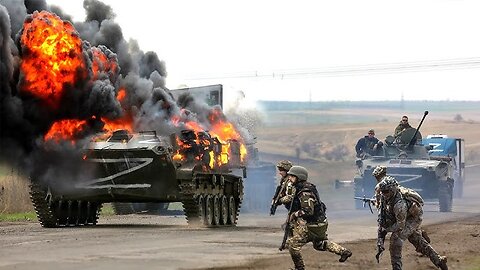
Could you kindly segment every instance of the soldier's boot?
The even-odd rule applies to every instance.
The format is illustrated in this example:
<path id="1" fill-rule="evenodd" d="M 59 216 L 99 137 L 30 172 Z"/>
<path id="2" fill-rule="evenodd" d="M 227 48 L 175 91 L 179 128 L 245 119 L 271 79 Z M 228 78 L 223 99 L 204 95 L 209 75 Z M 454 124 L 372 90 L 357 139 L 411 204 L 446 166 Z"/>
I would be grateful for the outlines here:
<path id="1" fill-rule="evenodd" d="M 291 254 L 291 257 L 295 267 L 294 270 L 305 270 L 305 266 L 301 254 Z"/>
<path id="2" fill-rule="evenodd" d="M 352 252 L 349 250 L 345 250 L 341 255 L 340 260 L 339 258 L 339 262 L 345 262 L 348 258 L 352 256 Z"/>
<path id="3" fill-rule="evenodd" d="M 328 251 L 336 254 L 341 256 L 339 259 L 340 262 L 345 262 L 348 258 L 352 256 L 352 254 L 349 250 L 334 242 L 330 241 L 326 240 L 328 241 L 324 241 L 325 245 L 325 250 L 329 250 Z"/>
<path id="4" fill-rule="evenodd" d="M 447 261 L 447 257 L 443 256 L 439 256 L 439 260 L 440 259 L 438 264 L 436 265 L 439 269 L 444 270 L 448 270 Z"/>

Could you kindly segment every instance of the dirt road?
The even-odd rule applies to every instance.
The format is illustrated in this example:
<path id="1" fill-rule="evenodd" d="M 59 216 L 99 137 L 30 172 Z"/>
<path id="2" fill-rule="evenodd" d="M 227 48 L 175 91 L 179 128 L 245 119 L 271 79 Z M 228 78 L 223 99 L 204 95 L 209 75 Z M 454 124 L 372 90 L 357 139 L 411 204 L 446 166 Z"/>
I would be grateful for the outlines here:
<path id="1" fill-rule="evenodd" d="M 46 229 L 34 222 L 18 223 L 0 223 L 0 269 L 180 269 L 264 269 L 288 269 L 291 265 L 288 252 L 277 251 L 283 235 L 280 225 L 284 222 L 285 214 L 281 208 L 277 215 L 272 217 L 265 214 L 242 214 L 237 228 L 213 229 L 188 227 L 183 216 L 159 216 L 137 215 L 101 217 L 97 226 L 89 227 Z M 435 248 L 441 253 L 449 256 L 450 269 L 480 269 L 480 262 L 478 248 L 480 229 L 479 194 L 480 182 L 472 178 L 465 187 L 464 198 L 454 200 L 454 213 L 437 213 L 437 205 L 429 205 L 425 206 L 424 224 L 431 236 Z M 305 248 L 305 256 L 308 269 L 389 269 L 389 256 L 387 251 L 382 258 L 383 266 L 377 265 L 374 260 L 375 246 L 373 239 L 376 235 L 376 216 L 367 211 L 351 210 L 353 202 L 346 202 L 345 208 L 339 207 L 329 210 L 329 235 L 331 240 L 343 243 L 354 251 L 354 256 L 344 264 L 339 263 L 336 256 L 325 252 L 316 252 L 310 247 Z M 407 243 L 404 255 L 405 269 L 433 269 L 430 262 L 425 258 L 419 257 Z"/>
<path id="2" fill-rule="evenodd" d="M 183 217 L 167 217 L 132 215 L 101 218 L 99 226 L 93 227 L 47 229 L 42 228 L 36 223 L 0 223 L 0 269 L 131 269 L 135 268 L 148 269 L 199 269 L 213 267 L 221 270 L 229 266 L 250 264 L 249 268 L 231 268 L 235 269 L 277 269 L 279 259 L 286 270 L 290 264 L 288 253 L 277 251 L 282 237 L 282 232 L 279 226 L 283 221 L 284 216 L 280 212 L 278 216 L 256 215 L 247 214 L 242 216 L 238 228 L 220 229 L 188 228 Z M 452 225 L 438 225 L 441 227 L 428 227 L 438 250 L 445 253 L 454 247 L 460 254 L 464 251 L 461 247 L 473 236 L 467 236 L 480 233 L 478 225 L 471 226 L 466 224 L 478 224 L 480 218 L 473 212 L 439 213 L 435 211 L 426 212 L 425 219 L 427 224 L 451 222 Z M 345 210 L 329 213 L 331 239 L 340 242 L 375 238 L 375 216 L 366 211 Z M 353 257 L 345 269 L 364 269 L 361 265 L 373 266 L 374 243 L 370 240 L 348 245 L 358 255 Z M 328 254 L 313 255 L 311 248 L 306 248 L 307 266 L 322 265 L 339 266 L 335 256 Z M 468 238 L 453 239 L 458 235 Z M 407 250 L 405 254 L 415 254 Z M 387 261 L 388 255 L 382 260 Z"/>

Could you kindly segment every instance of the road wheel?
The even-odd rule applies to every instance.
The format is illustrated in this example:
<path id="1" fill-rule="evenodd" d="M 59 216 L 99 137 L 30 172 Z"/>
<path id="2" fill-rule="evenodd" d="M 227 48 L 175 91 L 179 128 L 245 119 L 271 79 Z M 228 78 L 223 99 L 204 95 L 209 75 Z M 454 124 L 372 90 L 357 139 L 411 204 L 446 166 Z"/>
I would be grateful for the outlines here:
<path id="1" fill-rule="evenodd" d="M 222 195 L 220 198 L 220 224 L 222 225 L 226 225 L 228 222 L 228 203 L 227 199 L 225 195 Z"/>
<path id="2" fill-rule="evenodd" d="M 220 214 L 221 210 L 220 207 L 221 207 L 219 198 L 218 196 L 214 196 L 213 199 L 213 221 L 214 225 L 220 225 Z"/>
<path id="3" fill-rule="evenodd" d="M 205 199 L 203 195 L 199 195 L 197 199 L 198 212 L 199 222 L 201 224 L 205 224 Z M 191 223 L 196 223 L 195 221 Z"/>
<path id="4" fill-rule="evenodd" d="M 213 197 L 210 195 L 208 195 L 205 199 L 205 223 L 203 223 L 207 226 L 211 226 L 214 225 L 214 202 Z"/>
<path id="5" fill-rule="evenodd" d="M 236 206 L 235 200 L 233 196 L 229 196 L 228 203 L 228 220 L 227 224 L 232 225 L 236 224 L 237 209 Z"/>

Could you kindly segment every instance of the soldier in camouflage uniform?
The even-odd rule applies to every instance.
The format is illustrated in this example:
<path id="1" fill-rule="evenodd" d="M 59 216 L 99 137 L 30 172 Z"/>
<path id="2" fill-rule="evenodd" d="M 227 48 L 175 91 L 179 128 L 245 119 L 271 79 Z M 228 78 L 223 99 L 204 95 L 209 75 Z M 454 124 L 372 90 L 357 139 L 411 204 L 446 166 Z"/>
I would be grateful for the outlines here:
<path id="1" fill-rule="evenodd" d="M 420 228 L 423 218 L 423 210 L 421 205 L 415 201 L 411 200 L 407 200 L 403 197 L 398 184 L 392 176 L 386 176 L 378 183 L 377 187 L 381 194 L 380 204 L 381 210 L 379 221 L 379 226 L 383 227 L 386 232 L 391 232 L 390 243 L 389 249 L 391 258 L 392 270 L 402 270 L 402 250 L 403 242 L 407 239 L 414 245 L 416 249 L 431 260 L 434 265 L 443 270 L 449 270 L 446 264 L 447 258 L 438 254 L 426 240 L 423 236 Z"/>
<path id="2" fill-rule="evenodd" d="M 353 254 L 349 250 L 334 242 L 328 240 L 327 233 L 328 222 L 326 216 L 326 209 L 325 204 L 321 201 L 316 186 L 307 181 L 308 177 L 308 172 L 304 167 L 298 166 L 292 166 L 288 173 L 289 183 L 292 183 L 291 188 L 287 189 L 287 194 L 281 198 L 281 202 L 285 204 L 291 204 L 289 223 L 287 226 L 293 226 L 293 233 L 289 237 L 287 241 L 287 245 L 291 256 L 295 266 L 295 270 L 304 270 L 305 266 L 300 252 L 302 247 L 309 242 L 313 242 L 313 246 L 316 250 L 323 251 L 328 251 L 340 255 L 340 263 L 345 261 Z"/>
<path id="3" fill-rule="evenodd" d="M 408 121 L 408 116 L 404 115 L 403 115 L 401 120 L 396 128 L 395 127 L 394 136 L 395 138 L 400 137 L 403 131 L 409 128 L 412 128 Z"/>
<path id="4" fill-rule="evenodd" d="M 290 161 L 286 160 L 282 160 L 277 163 L 276 167 L 279 174 L 281 178 L 279 184 L 276 188 L 276 190 L 272 199 L 271 206 L 270 215 L 274 215 L 276 210 L 277 206 L 282 204 L 279 199 L 285 196 L 285 192 L 287 187 L 287 173 L 293 165 Z M 287 209 L 288 211 L 288 205 L 284 205 Z"/>
<path id="5" fill-rule="evenodd" d="M 372 173 L 372 175 L 377 179 L 377 185 L 375 186 L 374 195 L 375 200 L 373 203 L 376 207 L 380 214 L 381 208 L 380 202 L 381 196 L 380 188 L 379 187 L 379 183 L 383 180 L 389 179 L 393 181 L 397 180 L 393 177 L 387 174 L 387 167 L 378 165 L 380 166 L 376 166 Z M 410 200 L 414 201 L 421 206 L 423 206 L 423 200 L 419 194 L 413 190 L 402 186 L 397 183 L 400 193 L 403 195 L 404 199 Z M 431 241 L 427 232 L 421 229 L 422 236 L 429 244 Z M 384 228 L 379 227 L 378 230 L 379 235 L 378 239 L 382 242 L 377 242 L 377 245 L 383 246 L 383 241 L 380 236 Z M 422 253 L 418 248 L 416 251 Z M 379 219 L 380 221 L 380 215 Z"/>

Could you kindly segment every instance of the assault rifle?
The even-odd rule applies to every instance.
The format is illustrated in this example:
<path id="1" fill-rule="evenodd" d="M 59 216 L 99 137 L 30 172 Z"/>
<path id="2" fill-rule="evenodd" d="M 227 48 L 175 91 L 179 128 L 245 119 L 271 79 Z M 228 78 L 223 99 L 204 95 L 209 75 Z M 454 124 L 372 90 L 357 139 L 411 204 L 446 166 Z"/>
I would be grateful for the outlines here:
<path id="1" fill-rule="evenodd" d="M 281 251 L 285 249 L 287 239 L 290 234 L 291 228 L 290 223 L 290 219 L 293 203 L 293 197 L 291 203 L 290 201 L 289 210 L 287 216 L 287 218 L 285 224 L 284 234 L 282 242 L 280 247 L 279 248 L 280 252 Z"/>
<path id="2" fill-rule="evenodd" d="M 370 210 L 373 215 L 373 211 L 371 205 L 376 203 L 376 200 L 373 198 L 366 198 L 365 196 L 363 197 L 354 197 L 354 199 L 363 201 L 363 207 L 365 207 L 367 203 L 368 205 Z"/>
<path id="3" fill-rule="evenodd" d="M 275 215 L 276 210 L 278 206 L 278 201 L 280 200 L 281 194 L 282 194 L 284 190 L 286 185 L 285 181 L 288 181 L 286 180 L 286 178 L 284 182 L 279 183 L 281 184 L 277 186 L 276 189 L 274 196 L 272 200 L 270 211 L 270 215 Z"/>

